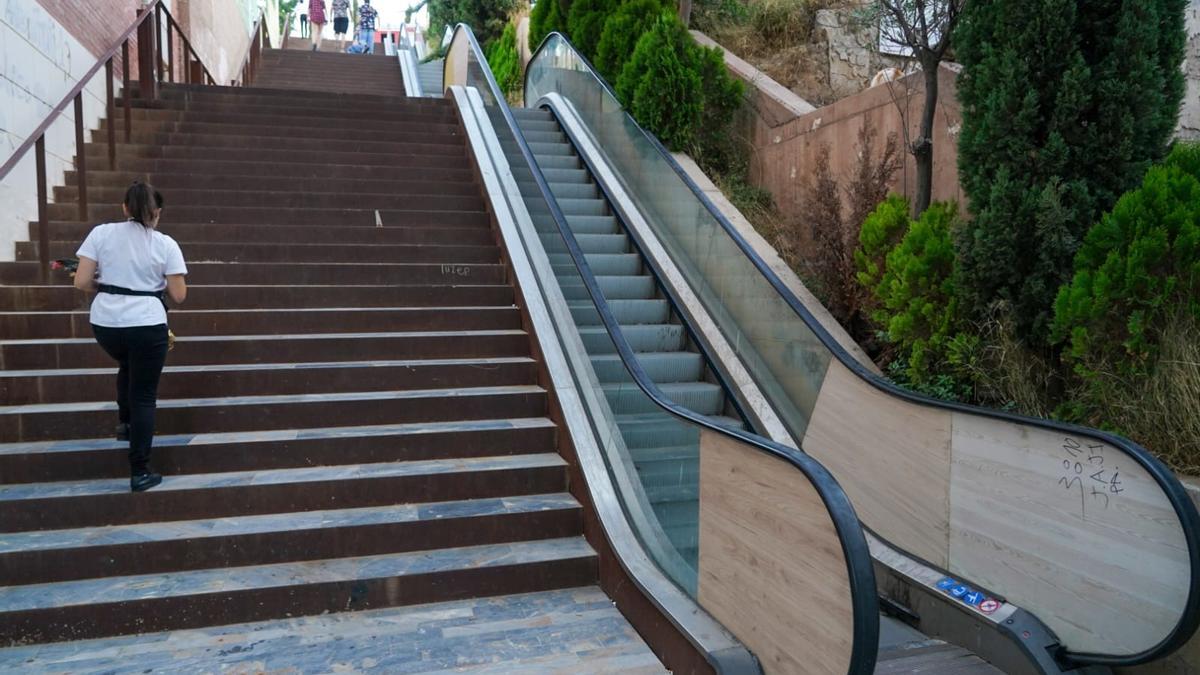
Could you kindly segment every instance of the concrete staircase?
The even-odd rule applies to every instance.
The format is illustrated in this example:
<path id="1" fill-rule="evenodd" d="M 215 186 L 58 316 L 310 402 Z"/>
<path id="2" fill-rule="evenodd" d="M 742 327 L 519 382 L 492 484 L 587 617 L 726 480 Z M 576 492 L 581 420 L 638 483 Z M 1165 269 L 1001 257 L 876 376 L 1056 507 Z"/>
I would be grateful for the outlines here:
<path id="1" fill-rule="evenodd" d="M 627 233 L 554 117 L 545 110 L 513 109 L 514 115 L 612 310 L 648 374 L 672 400 L 725 426 L 743 427 L 721 387 Z M 698 552 L 699 449 L 697 428 L 681 423 L 665 413 L 627 382 L 631 382 L 567 253 L 561 250 L 560 235 L 552 234 L 544 240 L 598 380 L 604 385 L 611 407 L 649 501 L 670 542 L 694 573 Z M 517 166 L 525 163 L 516 147 L 508 147 L 509 160 Z M 521 182 L 523 195 L 534 195 L 538 190 L 532 180 Z"/>
<path id="2" fill-rule="evenodd" d="M 51 257 L 71 256 L 93 223 L 119 219 L 121 195 L 134 178 L 150 180 L 167 198 L 161 229 L 178 240 L 190 265 L 188 302 L 169 316 L 178 341 L 162 378 L 153 467 L 167 476 L 159 488 L 130 495 L 124 445 L 112 439 L 114 367 L 90 336 L 85 298 L 64 277 L 39 285 L 36 242 L 20 242 L 17 262 L 0 263 L 0 637 L 0 669 L 135 672 L 169 665 L 183 650 L 199 669 L 253 661 L 255 668 L 326 672 L 350 654 L 408 672 L 476 666 L 519 672 L 549 664 L 574 672 L 662 670 L 651 652 L 597 588 L 597 556 L 583 537 L 583 509 L 568 490 L 567 471 L 519 307 L 450 101 L 405 99 L 394 58 L 268 51 L 256 89 L 166 85 L 158 102 L 134 102 L 131 141 L 118 146 L 116 169 L 108 170 L 105 145 L 88 145 L 90 219 L 77 221 L 75 176 L 69 175 L 50 209 Z M 346 638 L 335 647 L 298 649 L 288 635 L 310 635 L 310 645 L 331 643 L 331 631 Z M 436 619 L 438 630 L 414 629 Z"/>

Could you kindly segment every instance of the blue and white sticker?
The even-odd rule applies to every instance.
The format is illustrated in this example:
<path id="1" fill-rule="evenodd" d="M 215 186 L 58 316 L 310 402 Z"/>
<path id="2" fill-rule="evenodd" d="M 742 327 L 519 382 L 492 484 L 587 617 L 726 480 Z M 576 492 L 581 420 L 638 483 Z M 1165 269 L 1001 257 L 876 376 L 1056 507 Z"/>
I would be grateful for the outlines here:
<path id="1" fill-rule="evenodd" d="M 945 591 L 958 584 L 957 580 L 952 578 L 946 577 L 937 582 L 936 587 L 940 590 Z"/>
<path id="2" fill-rule="evenodd" d="M 973 607 L 977 607 L 986 598 L 985 594 L 979 591 L 971 590 L 960 598 L 963 602 Z"/>

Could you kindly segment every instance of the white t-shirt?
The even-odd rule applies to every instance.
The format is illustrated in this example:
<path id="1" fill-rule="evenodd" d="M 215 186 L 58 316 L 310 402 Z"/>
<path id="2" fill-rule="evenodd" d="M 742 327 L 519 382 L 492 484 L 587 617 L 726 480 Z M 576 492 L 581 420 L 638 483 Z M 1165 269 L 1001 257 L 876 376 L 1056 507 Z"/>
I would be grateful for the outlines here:
<path id="1" fill-rule="evenodd" d="M 160 291 L 166 288 L 166 276 L 188 273 L 180 247 L 171 237 L 148 228 L 135 221 L 102 224 L 94 227 L 78 250 L 77 256 L 90 258 L 98 262 L 98 282 L 138 291 Z M 92 324 L 114 328 L 161 325 L 167 322 L 166 311 L 158 298 L 146 296 L 129 296 L 98 292 L 91 306 L 90 319 Z"/>

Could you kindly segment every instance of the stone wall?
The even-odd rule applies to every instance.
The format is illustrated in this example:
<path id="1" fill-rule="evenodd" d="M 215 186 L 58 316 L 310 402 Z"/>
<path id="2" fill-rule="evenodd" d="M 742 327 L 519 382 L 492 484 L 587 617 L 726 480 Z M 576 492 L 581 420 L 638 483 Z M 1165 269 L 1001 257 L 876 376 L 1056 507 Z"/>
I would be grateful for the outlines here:
<path id="1" fill-rule="evenodd" d="M 142 0 L 0 0 L 0 164 L 6 162 L 60 101 L 131 24 Z M 258 13 L 256 0 L 168 0 L 164 3 L 193 39 L 197 50 L 216 78 L 226 81 L 237 73 L 249 43 L 249 30 Z M 14 242 L 29 238 L 29 222 L 36 219 L 36 177 L 34 153 L 30 150 L 0 183 L 0 260 L 14 260 Z M 48 186 L 62 184 L 64 172 L 73 167 L 75 148 L 73 108 L 69 106 L 46 132 Z M 84 91 L 84 127 L 94 130 L 105 112 L 106 89 L 103 74 L 94 78 Z M 136 47 L 131 47 L 131 75 L 136 76 Z M 119 85 L 121 66 L 119 59 L 114 72 Z"/>
<path id="2" fill-rule="evenodd" d="M 1179 128 L 1179 136 L 1188 139 L 1200 139 L 1200 0 L 1191 0 L 1187 9 L 1187 29 L 1188 33 L 1187 54 L 1184 67 L 1187 78 L 1187 91 L 1181 113 Z"/>
<path id="3" fill-rule="evenodd" d="M 857 164 L 857 137 L 864 124 L 870 123 L 879 133 L 878 149 L 889 133 L 895 132 L 903 145 L 905 123 L 915 134 L 923 99 L 923 74 L 917 73 L 895 82 L 864 90 L 818 109 L 726 50 L 726 64 L 732 74 L 746 83 L 746 104 L 740 114 L 738 131 L 748 140 L 751 149 L 750 178 L 752 183 L 769 191 L 782 214 L 790 221 L 801 221 L 807 208 L 803 198 L 804 186 L 812 179 L 812 170 L 818 153 L 823 146 L 831 147 L 831 168 L 836 176 L 848 176 Z M 957 138 L 961 125 L 961 114 L 956 97 L 957 72 L 949 65 L 939 71 L 939 105 L 934 131 L 933 199 L 965 201 L 957 177 Z M 911 197 L 915 192 L 915 165 L 911 156 L 904 152 L 904 168 L 898 173 L 892 189 Z M 717 45 L 706 36 L 693 30 L 696 41 L 709 46 Z"/>

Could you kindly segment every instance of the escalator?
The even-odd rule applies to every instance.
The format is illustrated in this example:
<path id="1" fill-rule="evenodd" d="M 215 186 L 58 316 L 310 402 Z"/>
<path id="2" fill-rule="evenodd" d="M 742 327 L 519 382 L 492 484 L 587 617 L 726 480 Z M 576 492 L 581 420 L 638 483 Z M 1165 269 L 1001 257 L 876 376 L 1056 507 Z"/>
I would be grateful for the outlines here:
<path id="1" fill-rule="evenodd" d="M 612 428 L 607 468 L 623 489 L 623 508 L 656 564 L 770 666 L 788 647 L 738 623 L 740 618 L 706 597 L 706 553 L 715 551 L 706 523 L 719 496 L 706 488 L 706 467 L 722 446 L 706 429 L 779 455 L 788 445 L 826 466 L 855 504 L 878 571 L 901 582 L 899 591 L 879 579 L 886 607 L 913 624 L 949 635 L 958 624 L 1007 672 L 1050 672 L 1137 664 L 1164 657 L 1189 640 L 1200 620 L 1198 515 L 1176 478 L 1142 448 L 1101 432 L 935 401 L 901 391 L 859 364 L 713 205 L 667 152 L 621 109 L 610 89 L 564 38 L 553 33 L 537 51 L 526 72 L 525 110 L 510 110 L 495 93 L 483 104 L 553 275 L 551 283 L 564 300 L 591 368 L 576 376 L 585 398 L 591 377 L 601 404 L 593 425 Z M 452 46 L 446 65 L 447 85 L 494 86 L 484 64 Z M 878 610 L 856 598 L 854 654 L 865 650 L 863 625 L 878 621 Z M 1105 488 L 1076 494 L 1075 465 L 1105 471 Z M 755 489 L 769 494 L 775 478 L 761 475 Z M 769 537 L 800 546 L 778 527 Z M 792 512 L 790 522 L 802 522 L 812 514 Z M 1007 653 L 985 642 L 1011 643 Z M 810 644 L 792 646 L 801 659 Z"/>

